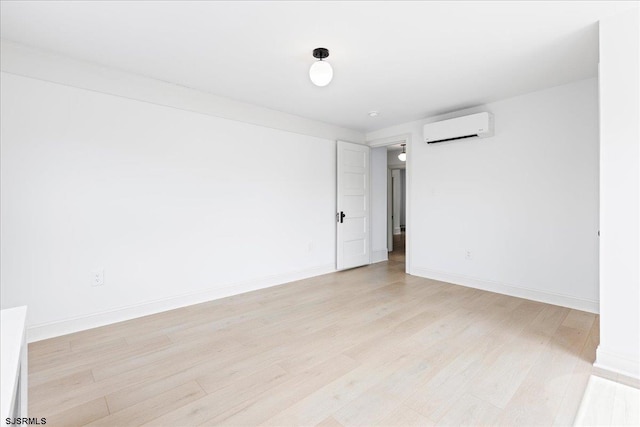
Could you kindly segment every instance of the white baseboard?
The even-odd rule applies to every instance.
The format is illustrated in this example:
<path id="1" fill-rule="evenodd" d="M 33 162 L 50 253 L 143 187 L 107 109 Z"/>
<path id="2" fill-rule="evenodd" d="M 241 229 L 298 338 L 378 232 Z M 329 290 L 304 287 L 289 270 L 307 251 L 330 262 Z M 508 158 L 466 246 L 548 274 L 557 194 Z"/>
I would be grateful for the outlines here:
<path id="1" fill-rule="evenodd" d="M 228 285 L 224 287 L 186 294 L 142 303 L 84 316 L 75 317 L 53 322 L 29 326 L 27 332 L 27 342 L 34 342 L 71 333 L 124 321 L 165 311 L 218 299 L 307 278 L 334 272 L 336 267 L 332 264 L 304 270 L 275 275 Z"/>
<path id="2" fill-rule="evenodd" d="M 596 351 L 596 360 L 592 366 L 612 373 L 621 374 L 625 376 L 640 380 L 640 360 L 631 358 L 627 356 L 623 356 L 609 351 L 603 350 L 601 345 L 599 345 Z"/>
<path id="3" fill-rule="evenodd" d="M 431 270 L 418 267 L 412 267 L 411 274 L 422 277 L 454 284 L 527 299 L 594 313 L 599 313 L 599 301 L 579 298 L 572 296 L 516 286 L 487 280 L 474 278 L 455 274 Z"/>
<path id="4" fill-rule="evenodd" d="M 386 261 L 388 260 L 388 252 L 386 248 L 381 250 L 372 251 L 371 256 L 371 264 Z"/>
<path id="5" fill-rule="evenodd" d="M 394 235 L 398 235 L 402 234 L 402 229 L 399 227 L 394 227 L 393 232 Z"/>

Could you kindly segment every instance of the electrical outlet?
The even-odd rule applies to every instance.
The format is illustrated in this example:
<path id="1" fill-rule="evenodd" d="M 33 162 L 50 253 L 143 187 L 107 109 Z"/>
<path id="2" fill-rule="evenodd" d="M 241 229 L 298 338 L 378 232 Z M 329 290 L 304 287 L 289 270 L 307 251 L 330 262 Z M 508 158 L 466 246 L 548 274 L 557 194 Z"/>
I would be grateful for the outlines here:
<path id="1" fill-rule="evenodd" d="M 104 269 L 98 269 L 92 271 L 92 277 L 91 286 L 100 286 L 104 285 Z"/>
<path id="2" fill-rule="evenodd" d="M 465 259 L 468 260 L 472 260 L 472 252 L 470 251 L 466 251 L 465 255 Z"/>

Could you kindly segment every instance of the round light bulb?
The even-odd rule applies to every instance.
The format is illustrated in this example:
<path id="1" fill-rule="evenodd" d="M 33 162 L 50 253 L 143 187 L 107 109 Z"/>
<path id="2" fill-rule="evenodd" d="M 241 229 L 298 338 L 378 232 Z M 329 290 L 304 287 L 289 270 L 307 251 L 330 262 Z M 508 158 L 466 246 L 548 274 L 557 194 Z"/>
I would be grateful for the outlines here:
<path id="1" fill-rule="evenodd" d="M 333 71 L 331 65 L 325 61 L 320 60 L 313 63 L 309 71 L 309 75 L 312 82 L 317 86 L 323 87 L 327 85 L 331 82 L 333 75 Z"/>
<path id="2" fill-rule="evenodd" d="M 406 157 L 407 157 L 405 152 L 403 152 L 399 154 L 398 157 L 399 160 L 404 162 L 405 160 L 406 162 Z"/>

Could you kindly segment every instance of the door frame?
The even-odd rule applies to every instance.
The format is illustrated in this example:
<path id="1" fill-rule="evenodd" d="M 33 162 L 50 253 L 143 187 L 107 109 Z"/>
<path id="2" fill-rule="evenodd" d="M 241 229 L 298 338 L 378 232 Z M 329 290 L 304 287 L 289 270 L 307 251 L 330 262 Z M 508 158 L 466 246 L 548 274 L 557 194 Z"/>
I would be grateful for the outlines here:
<path id="1" fill-rule="evenodd" d="M 412 144 L 412 133 L 405 133 L 398 135 L 367 141 L 367 144 L 372 148 L 385 147 L 402 143 L 406 144 L 407 159 L 405 168 L 406 184 L 406 196 L 405 205 L 406 215 L 405 252 L 405 272 L 411 275 L 411 256 L 412 250 L 411 241 L 411 236 L 412 212 L 411 208 L 412 170 L 411 166 L 412 162 L 411 148 Z M 370 224 L 370 236 L 373 231 Z M 373 249 L 371 242 L 370 253 Z M 386 235 L 387 230 L 384 231 Z"/>
<path id="2" fill-rule="evenodd" d="M 393 176 L 392 169 L 389 168 L 387 163 L 387 216 L 386 214 L 387 222 L 387 252 L 393 252 L 393 224 L 392 226 L 393 218 Z M 388 164 L 388 158 L 387 161 Z"/>

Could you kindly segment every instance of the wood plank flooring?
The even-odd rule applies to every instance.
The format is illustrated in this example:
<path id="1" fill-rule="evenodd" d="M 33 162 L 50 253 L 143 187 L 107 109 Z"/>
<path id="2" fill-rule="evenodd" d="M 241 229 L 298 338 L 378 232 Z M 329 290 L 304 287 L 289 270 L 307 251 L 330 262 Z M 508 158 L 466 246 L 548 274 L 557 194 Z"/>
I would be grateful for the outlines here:
<path id="1" fill-rule="evenodd" d="M 47 418 L 47 426 L 130 426 L 251 425 L 280 426 L 307 425 L 335 426 L 380 425 L 572 425 L 590 374 L 599 337 L 597 315 L 405 275 L 403 261 L 394 260 L 344 272 L 335 273 L 30 344 L 29 349 L 29 416 Z"/>

